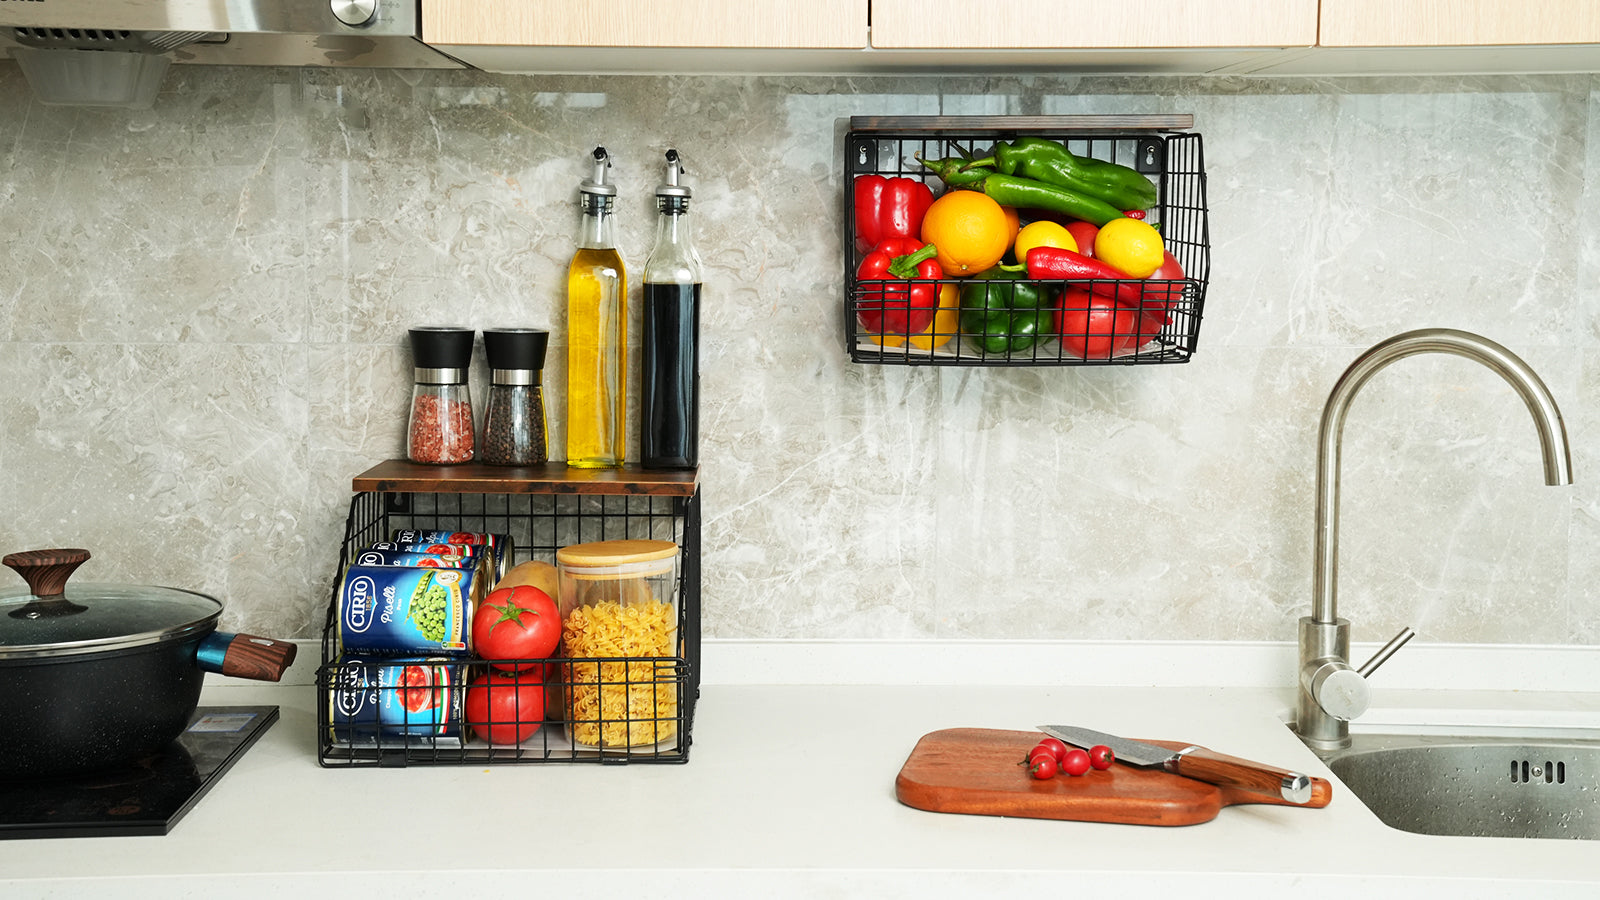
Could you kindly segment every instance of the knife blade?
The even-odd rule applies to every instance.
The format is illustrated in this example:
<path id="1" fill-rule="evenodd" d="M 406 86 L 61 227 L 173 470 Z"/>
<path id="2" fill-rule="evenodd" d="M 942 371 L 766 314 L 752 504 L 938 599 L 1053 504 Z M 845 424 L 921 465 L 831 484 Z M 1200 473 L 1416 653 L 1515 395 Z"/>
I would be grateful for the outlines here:
<path id="1" fill-rule="evenodd" d="M 1160 768 L 1169 772 L 1220 786 L 1279 798 L 1291 804 L 1303 805 L 1311 801 L 1313 796 L 1312 779 L 1303 774 L 1226 755 L 1195 745 L 1176 750 L 1085 728 L 1059 725 L 1040 725 L 1038 729 L 1068 744 L 1086 749 L 1098 744 L 1110 747 L 1117 762 L 1148 768 Z"/>

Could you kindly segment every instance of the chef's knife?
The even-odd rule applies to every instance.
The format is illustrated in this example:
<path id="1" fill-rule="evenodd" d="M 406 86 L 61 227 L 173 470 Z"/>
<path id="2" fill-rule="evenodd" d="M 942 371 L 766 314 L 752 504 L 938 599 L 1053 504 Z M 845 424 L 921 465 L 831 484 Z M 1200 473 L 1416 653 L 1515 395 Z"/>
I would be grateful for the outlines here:
<path id="1" fill-rule="evenodd" d="M 1110 747 L 1117 761 L 1135 766 L 1160 768 L 1168 772 L 1224 787 L 1281 798 L 1290 804 L 1303 805 L 1313 800 L 1312 780 L 1306 775 L 1214 752 L 1196 745 L 1176 750 L 1079 727 L 1055 725 L 1041 725 L 1040 730 L 1069 744 L 1086 749 L 1098 745 Z"/>

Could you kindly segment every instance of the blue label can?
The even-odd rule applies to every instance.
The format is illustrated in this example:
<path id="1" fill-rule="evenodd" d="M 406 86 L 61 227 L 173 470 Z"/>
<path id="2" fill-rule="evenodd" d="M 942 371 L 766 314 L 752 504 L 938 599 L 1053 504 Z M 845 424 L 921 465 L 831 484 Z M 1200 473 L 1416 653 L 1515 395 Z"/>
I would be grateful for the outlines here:
<path id="1" fill-rule="evenodd" d="M 379 659 L 344 657 L 333 668 L 329 693 L 329 735 L 335 743 L 363 743 L 382 737 L 409 737 L 459 740 L 462 733 L 461 722 L 466 666 L 453 660 L 437 658 Z"/>
<path id="2" fill-rule="evenodd" d="M 339 589 L 339 639 L 341 651 L 392 656 L 463 656 L 468 655 L 471 617 L 481 596 L 482 583 L 470 569 L 351 565 L 347 567 Z"/>
<path id="3" fill-rule="evenodd" d="M 496 581 L 505 574 L 506 558 L 497 547 L 483 544 L 436 542 L 412 542 L 384 541 L 369 544 L 364 551 L 392 551 L 404 553 L 455 556 L 484 559 L 485 573 Z"/>
<path id="4" fill-rule="evenodd" d="M 513 557 L 511 534 L 431 530 L 402 530 L 394 531 L 392 538 L 394 542 L 404 544 L 444 544 L 476 546 L 486 548 L 492 558 L 492 567 L 498 578 L 503 576 Z"/>

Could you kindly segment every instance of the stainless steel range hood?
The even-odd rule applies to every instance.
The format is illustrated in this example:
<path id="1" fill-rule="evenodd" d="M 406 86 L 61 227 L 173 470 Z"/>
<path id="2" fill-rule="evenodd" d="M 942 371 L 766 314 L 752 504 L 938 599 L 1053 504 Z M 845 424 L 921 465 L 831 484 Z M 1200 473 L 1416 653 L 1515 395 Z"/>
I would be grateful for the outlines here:
<path id="1" fill-rule="evenodd" d="M 462 63 L 418 41 L 418 0 L 0 0 L 0 56 L 15 58 L 42 103 L 147 107 L 153 102 L 166 69 L 171 62 L 255 66 L 344 66 L 390 68 L 464 68 Z"/>

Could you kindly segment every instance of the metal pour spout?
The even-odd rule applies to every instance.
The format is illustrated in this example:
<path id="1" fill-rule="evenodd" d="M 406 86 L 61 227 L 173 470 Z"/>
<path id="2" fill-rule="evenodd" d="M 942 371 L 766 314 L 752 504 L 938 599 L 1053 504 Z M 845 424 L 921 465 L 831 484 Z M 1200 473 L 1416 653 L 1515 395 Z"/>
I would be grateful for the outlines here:
<path id="1" fill-rule="evenodd" d="M 1342 433 L 1347 411 L 1356 394 L 1375 373 L 1401 358 L 1428 352 L 1448 353 L 1477 361 L 1502 376 L 1519 394 L 1533 416 L 1541 447 L 1546 484 L 1554 486 L 1572 484 L 1570 452 L 1561 412 L 1544 383 L 1526 363 L 1503 346 L 1475 334 L 1451 329 L 1424 329 L 1400 334 L 1375 345 L 1349 366 L 1334 387 L 1326 403 L 1319 433 L 1316 544 L 1313 619 L 1326 624 L 1336 621 L 1336 579 L 1339 479 Z"/>
<path id="2" fill-rule="evenodd" d="M 1335 384 L 1324 407 L 1319 433 L 1313 599 L 1311 616 L 1299 620 L 1300 686 L 1296 730 L 1308 745 L 1322 751 L 1349 745 L 1348 722 L 1366 710 L 1368 701 L 1367 677 L 1415 633 L 1407 627 L 1358 671 L 1349 666 L 1349 622 L 1337 616 L 1338 500 L 1342 433 L 1348 408 L 1361 387 L 1377 372 L 1397 360 L 1420 353 L 1437 352 L 1452 354 L 1479 362 L 1502 376 L 1523 400 L 1532 415 L 1540 442 L 1547 485 L 1572 484 L 1570 451 L 1561 413 L 1549 390 L 1529 366 L 1505 347 L 1475 334 L 1451 329 L 1423 329 L 1400 334 L 1377 344 L 1355 360 Z"/>

